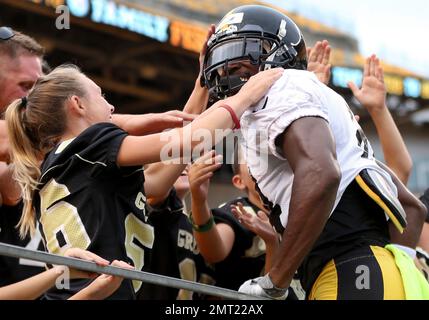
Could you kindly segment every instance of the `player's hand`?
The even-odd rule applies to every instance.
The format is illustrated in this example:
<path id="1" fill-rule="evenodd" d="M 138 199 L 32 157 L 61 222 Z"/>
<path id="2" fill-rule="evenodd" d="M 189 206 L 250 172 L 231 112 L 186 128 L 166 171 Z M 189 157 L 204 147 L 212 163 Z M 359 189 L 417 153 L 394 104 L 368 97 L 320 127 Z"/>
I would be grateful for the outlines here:
<path id="1" fill-rule="evenodd" d="M 64 252 L 64 256 L 69 257 L 76 258 L 93 262 L 100 266 L 108 266 L 110 262 L 89 251 L 78 248 L 69 248 Z M 74 269 L 70 269 L 70 275 L 69 275 L 71 279 L 86 278 L 95 278 L 98 274 L 80 270 Z"/>
<path id="2" fill-rule="evenodd" d="M 189 183 L 192 196 L 192 200 L 201 203 L 206 201 L 208 196 L 209 184 L 210 179 L 213 175 L 214 171 L 220 168 L 222 164 L 222 156 L 220 155 L 216 156 L 215 151 L 210 151 L 199 158 L 190 166 L 188 174 Z"/>
<path id="3" fill-rule="evenodd" d="M 236 205 L 231 205 L 231 210 L 234 215 L 237 219 L 242 225 L 262 238 L 266 242 L 278 242 L 278 238 L 277 234 L 270 223 L 267 214 L 261 210 L 258 211 L 256 215 L 246 210 L 241 202 Z"/>
<path id="4" fill-rule="evenodd" d="M 253 279 L 247 281 L 241 285 L 238 291 L 250 295 L 257 296 L 271 299 L 280 300 L 285 300 L 288 295 L 288 289 L 280 289 L 275 287 L 270 278 L 268 274 L 267 275 Z"/>
<path id="5" fill-rule="evenodd" d="M 313 48 L 309 47 L 307 49 L 308 63 L 307 70 L 313 72 L 321 82 L 328 86 L 331 74 L 331 65 L 329 62 L 331 52 L 331 48 L 327 40 L 322 41 L 318 41 Z"/>
<path id="6" fill-rule="evenodd" d="M 374 55 L 370 56 L 372 57 L 367 58 L 364 66 L 362 87 L 359 89 L 354 82 L 349 82 L 348 85 L 356 99 L 367 109 L 370 114 L 379 111 L 383 110 L 386 106 L 386 87 L 384 81 L 384 74 L 378 58 Z"/>
<path id="7" fill-rule="evenodd" d="M 233 96 L 226 99 L 226 102 L 246 108 L 250 107 L 260 101 L 268 91 L 273 84 L 283 75 L 284 69 L 282 68 L 275 68 L 263 71 L 262 71 L 250 77 L 248 81 L 243 85 L 237 94 Z"/>

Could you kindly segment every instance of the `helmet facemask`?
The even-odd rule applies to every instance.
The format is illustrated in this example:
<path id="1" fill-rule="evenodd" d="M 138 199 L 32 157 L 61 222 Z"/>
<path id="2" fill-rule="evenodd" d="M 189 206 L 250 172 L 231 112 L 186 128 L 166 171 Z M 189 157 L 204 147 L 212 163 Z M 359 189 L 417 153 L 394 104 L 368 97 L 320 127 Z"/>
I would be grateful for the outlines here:
<path id="1" fill-rule="evenodd" d="M 238 74 L 241 70 L 234 69 L 234 65 L 241 64 L 246 64 L 252 72 L 251 76 L 260 71 L 276 67 L 281 67 L 287 69 L 306 69 L 306 53 L 305 42 L 300 30 L 293 20 L 284 14 L 270 7 L 259 5 L 245 5 L 236 8 L 227 13 L 217 25 L 215 34 L 211 37 L 207 45 L 207 51 L 203 66 L 202 83 L 208 87 L 211 101 L 225 98 L 236 93 L 249 78 L 247 74 Z"/>

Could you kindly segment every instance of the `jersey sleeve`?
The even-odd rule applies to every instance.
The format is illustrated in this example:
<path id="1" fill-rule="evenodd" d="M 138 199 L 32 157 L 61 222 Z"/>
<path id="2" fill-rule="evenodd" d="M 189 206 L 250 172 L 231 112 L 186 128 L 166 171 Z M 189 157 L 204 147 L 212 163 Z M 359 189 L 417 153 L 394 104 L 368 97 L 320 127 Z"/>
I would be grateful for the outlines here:
<path id="1" fill-rule="evenodd" d="M 268 118 L 267 125 L 267 129 L 268 147 L 272 154 L 281 159 L 285 159 L 281 154 L 281 150 L 277 147 L 275 142 L 277 137 L 283 133 L 294 121 L 304 117 L 319 117 L 328 121 L 328 113 L 326 108 L 323 104 L 318 94 L 319 88 L 314 79 L 307 72 L 291 80 L 291 78 L 285 81 L 281 81 L 273 87 L 272 94 L 268 97 L 272 100 L 266 110 L 262 110 Z"/>
<path id="2" fill-rule="evenodd" d="M 95 125 L 94 125 L 84 131 L 78 139 L 82 146 L 77 154 L 78 157 L 83 161 L 100 164 L 99 167 L 103 167 L 107 169 L 117 169 L 117 158 L 120 147 L 124 139 L 129 134 L 115 125 L 110 123 L 100 123 Z"/>

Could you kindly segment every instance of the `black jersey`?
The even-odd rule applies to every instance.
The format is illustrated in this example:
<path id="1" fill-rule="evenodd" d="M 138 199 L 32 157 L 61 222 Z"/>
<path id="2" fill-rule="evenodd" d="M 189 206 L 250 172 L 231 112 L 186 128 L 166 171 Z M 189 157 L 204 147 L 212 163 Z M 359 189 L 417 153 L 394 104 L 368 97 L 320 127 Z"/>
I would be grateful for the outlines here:
<path id="1" fill-rule="evenodd" d="M 153 226 L 155 231 L 155 239 L 152 252 L 150 271 L 154 273 L 196 282 L 200 282 L 208 284 L 213 284 L 213 272 L 206 264 L 198 249 L 196 241 L 193 235 L 192 227 L 187 216 L 183 210 L 183 205 L 173 189 L 167 198 L 162 204 L 155 207 L 150 207 L 149 212 L 149 220 Z M 185 290 L 143 283 L 139 295 L 139 299 L 148 300 L 186 300 L 197 299 L 202 297 L 192 292 Z"/>
<path id="2" fill-rule="evenodd" d="M 8 206 L 4 205 L 0 207 L 0 242 L 27 248 L 27 249 L 38 250 L 43 250 L 40 233 L 38 232 L 31 238 L 28 236 L 23 239 L 20 238 L 19 231 L 16 227 L 20 219 L 22 212 L 22 201 L 20 203 L 14 206 Z M 21 281 L 40 273 L 45 270 L 43 263 L 22 259 L 3 256 L 0 256 L 0 287 Z"/>
<path id="3" fill-rule="evenodd" d="M 153 227 L 146 222 L 145 207 L 146 200 L 143 188 L 144 176 L 142 167 L 118 167 L 116 160 L 120 146 L 127 133 L 111 123 L 99 123 L 88 128 L 75 138 L 60 144 L 47 155 L 42 165 L 42 172 L 39 191 L 35 196 L 35 205 L 37 216 L 41 226 L 41 231 L 47 250 L 52 253 L 61 254 L 66 248 L 76 247 L 88 250 L 110 261 L 115 259 L 129 262 L 138 270 L 145 270 L 150 262 L 150 252 L 154 239 Z M 133 299 L 142 282 L 123 280 L 121 287 L 110 297 L 114 299 Z M 71 281 L 70 290 L 52 290 L 47 294 L 47 298 L 67 298 L 87 284 L 87 280 Z"/>
<path id="4" fill-rule="evenodd" d="M 246 198 L 238 198 L 219 207 L 221 208 L 211 209 L 216 223 L 226 223 L 234 230 L 235 236 L 235 240 L 230 254 L 222 261 L 214 265 L 215 269 L 215 275 L 216 285 L 222 287 L 234 290 L 238 290 L 241 285 L 246 281 L 250 279 L 255 278 L 264 274 L 265 256 L 265 242 L 257 235 L 243 226 L 234 216 L 229 207 L 233 204 L 242 203 L 246 210 L 255 214 L 259 209 Z"/>

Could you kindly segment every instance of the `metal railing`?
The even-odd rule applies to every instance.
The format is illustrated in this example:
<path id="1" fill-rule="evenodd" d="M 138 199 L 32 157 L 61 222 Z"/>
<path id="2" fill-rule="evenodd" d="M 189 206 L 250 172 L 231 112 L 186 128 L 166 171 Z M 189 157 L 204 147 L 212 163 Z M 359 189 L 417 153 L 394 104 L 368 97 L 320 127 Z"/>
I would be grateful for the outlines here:
<path id="1" fill-rule="evenodd" d="M 240 300 L 267 300 L 261 297 L 251 296 L 232 290 L 176 278 L 142 271 L 132 270 L 111 266 L 100 266 L 93 262 L 88 261 L 75 258 L 61 256 L 35 250 L 31 250 L 24 248 L 0 242 L 0 255 L 18 258 L 23 258 L 55 265 L 63 265 L 72 268 L 100 274 L 106 274 L 121 277 L 127 279 L 141 281 L 147 283 L 175 288 L 180 289 L 184 289 L 203 294 L 220 297 L 227 299 Z"/>

